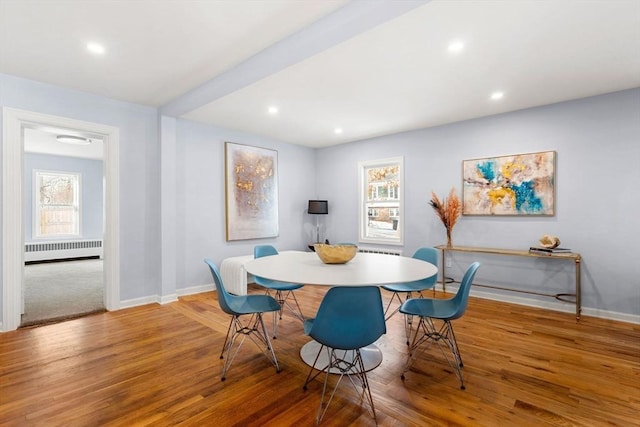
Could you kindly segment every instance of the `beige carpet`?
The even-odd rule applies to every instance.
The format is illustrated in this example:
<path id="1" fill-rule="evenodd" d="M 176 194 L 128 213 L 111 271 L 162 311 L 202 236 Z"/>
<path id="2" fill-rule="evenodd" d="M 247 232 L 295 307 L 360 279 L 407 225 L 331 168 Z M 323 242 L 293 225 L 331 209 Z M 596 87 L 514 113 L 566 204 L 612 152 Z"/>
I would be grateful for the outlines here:
<path id="1" fill-rule="evenodd" d="M 103 261 L 98 259 L 36 264 L 25 265 L 24 278 L 25 311 L 22 317 L 21 326 L 30 326 L 43 323 L 50 323 L 80 316 L 95 312 L 104 311 L 103 296 L 104 292 L 103 277 Z"/>

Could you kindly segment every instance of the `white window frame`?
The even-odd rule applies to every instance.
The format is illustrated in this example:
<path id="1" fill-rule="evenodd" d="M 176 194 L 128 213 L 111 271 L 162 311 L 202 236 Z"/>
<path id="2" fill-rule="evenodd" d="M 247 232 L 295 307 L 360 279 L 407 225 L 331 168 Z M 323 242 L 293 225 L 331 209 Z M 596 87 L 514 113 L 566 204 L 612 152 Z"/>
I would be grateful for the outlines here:
<path id="1" fill-rule="evenodd" d="M 359 190 L 359 243 L 393 245 L 404 245 L 404 166 L 404 161 L 403 156 L 383 159 L 358 162 Z M 367 236 L 368 216 L 367 200 L 368 194 L 368 186 L 366 170 L 370 168 L 389 166 L 397 164 L 399 168 L 398 178 L 399 180 L 399 186 L 397 198 L 399 211 L 398 220 L 398 227 L 396 237 L 391 238 L 379 237 L 373 238 Z"/>
<path id="2" fill-rule="evenodd" d="M 82 177 L 80 173 L 74 172 L 39 170 L 34 169 L 33 174 L 33 223 L 32 234 L 34 239 L 51 240 L 73 237 L 80 237 L 82 230 L 82 218 L 81 195 L 81 185 Z M 76 211 L 77 219 L 77 224 L 76 233 L 64 234 L 58 234 L 52 235 L 42 234 L 42 228 L 40 222 L 41 207 L 39 195 L 40 194 L 39 181 L 39 174 L 51 175 L 70 176 L 74 177 L 76 184 L 74 195 L 74 207 Z"/>

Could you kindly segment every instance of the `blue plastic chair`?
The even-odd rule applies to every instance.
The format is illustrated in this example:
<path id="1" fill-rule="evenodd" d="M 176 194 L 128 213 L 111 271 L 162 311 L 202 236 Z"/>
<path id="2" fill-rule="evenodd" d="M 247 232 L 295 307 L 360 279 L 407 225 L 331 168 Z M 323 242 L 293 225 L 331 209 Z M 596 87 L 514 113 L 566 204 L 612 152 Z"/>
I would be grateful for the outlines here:
<path id="1" fill-rule="evenodd" d="M 361 399 L 366 396 L 374 418 L 376 418 L 374 405 L 360 349 L 374 343 L 386 331 L 381 294 L 378 287 L 368 286 L 364 287 L 336 287 L 329 289 L 321 303 L 315 319 L 307 319 L 304 323 L 304 332 L 322 345 L 304 384 L 303 389 L 322 372 L 326 372 L 322 394 L 316 422 L 319 423 L 324 416 L 342 378 L 347 375 L 354 389 L 362 388 Z M 330 373 L 339 373 L 339 377 L 325 406 L 324 402 L 327 389 L 327 384 Z M 327 353 L 328 364 L 312 376 L 317 362 L 324 349 Z"/>
<path id="2" fill-rule="evenodd" d="M 225 360 L 221 380 L 224 381 L 228 370 L 246 337 L 250 338 L 263 352 L 276 368 L 276 372 L 281 371 L 261 314 L 267 312 L 277 312 L 280 308 L 278 302 L 270 296 L 264 295 L 252 295 L 238 296 L 230 294 L 226 291 L 217 267 L 209 258 L 204 260 L 209 267 L 215 283 L 219 305 L 224 312 L 232 316 L 224 343 L 220 358 Z M 250 315 L 250 319 L 246 323 L 242 323 L 241 316 Z M 238 337 L 242 337 L 234 351 L 232 351 Z"/>
<path id="3" fill-rule="evenodd" d="M 277 281 L 255 276 L 254 279 L 256 284 L 266 288 L 266 294 L 270 295 L 273 290 L 274 296 L 280 305 L 280 309 L 277 316 L 274 312 L 273 329 L 273 337 L 277 339 L 277 332 L 278 320 L 282 318 L 283 310 L 285 306 L 289 309 L 294 316 L 304 323 L 305 319 L 293 290 L 294 291 L 304 286 L 303 285 Z M 270 245 L 259 245 L 254 247 L 254 258 L 258 258 L 268 256 L 278 255 L 277 249 Z M 290 305 L 287 300 L 290 296 L 295 303 L 295 308 Z"/>
<path id="4" fill-rule="evenodd" d="M 461 384 L 461 389 L 465 389 L 462 371 L 463 364 L 451 322 L 453 320 L 460 318 L 466 311 L 470 289 L 477 270 L 480 266 L 480 262 L 475 262 L 470 265 L 465 273 L 455 296 L 449 299 L 432 299 L 428 298 L 418 299 L 411 299 L 404 302 L 400 308 L 400 312 L 406 315 L 419 316 L 420 320 L 410 347 L 409 357 L 401 378 L 404 379 L 404 373 L 410 369 L 414 351 L 424 342 L 437 343 L 444 357 L 457 375 Z M 434 319 L 444 321 L 438 329 L 434 323 Z M 444 351 L 443 344 L 447 347 L 453 358 L 449 357 Z"/>
<path id="5" fill-rule="evenodd" d="M 387 321 L 398 312 L 403 302 L 400 294 L 405 294 L 405 301 L 411 299 L 416 292 L 423 299 L 422 291 L 434 288 L 437 280 L 437 273 L 431 277 L 412 282 L 386 285 L 380 286 L 387 291 L 392 292 L 392 295 L 386 308 L 384 314 Z M 413 258 L 428 262 L 438 267 L 438 253 L 437 249 L 430 247 L 424 247 L 419 249 L 414 253 Z M 412 321 L 412 316 L 408 315 L 404 318 L 405 324 L 405 333 L 407 346 L 408 346 L 411 333 Z M 398 300 L 398 306 L 390 315 L 388 313 L 395 298 Z"/>

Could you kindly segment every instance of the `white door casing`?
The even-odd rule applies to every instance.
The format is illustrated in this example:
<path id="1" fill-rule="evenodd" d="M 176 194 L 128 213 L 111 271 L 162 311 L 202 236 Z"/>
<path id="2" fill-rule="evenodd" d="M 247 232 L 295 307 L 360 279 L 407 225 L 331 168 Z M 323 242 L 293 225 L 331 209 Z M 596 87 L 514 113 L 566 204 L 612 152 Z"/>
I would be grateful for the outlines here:
<path id="1" fill-rule="evenodd" d="M 2 331 L 16 330 L 20 325 L 22 306 L 23 269 L 24 263 L 23 184 L 23 134 L 25 128 L 44 126 L 50 128 L 71 129 L 79 132 L 92 134 L 103 139 L 104 144 L 105 218 L 104 249 L 104 280 L 105 286 L 104 303 L 107 310 L 117 310 L 120 304 L 119 231 L 119 129 L 111 126 L 9 108 L 3 108 L 3 161 L 2 204 L 3 208 L 2 223 L 3 248 L 2 281 Z"/>

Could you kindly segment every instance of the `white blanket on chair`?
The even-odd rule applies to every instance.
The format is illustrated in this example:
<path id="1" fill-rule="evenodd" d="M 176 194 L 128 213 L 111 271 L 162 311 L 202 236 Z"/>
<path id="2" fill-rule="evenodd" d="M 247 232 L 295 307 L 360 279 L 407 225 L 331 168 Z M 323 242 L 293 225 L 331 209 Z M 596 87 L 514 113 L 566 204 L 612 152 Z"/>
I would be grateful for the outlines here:
<path id="1" fill-rule="evenodd" d="M 240 256 L 227 258 L 222 261 L 220 271 L 223 283 L 228 292 L 237 295 L 247 295 L 247 283 L 253 279 L 248 279 L 248 274 L 244 267 L 244 263 L 255 258 L 251 255 L 246 256 Z"/>
<path id="2" fill-rule="evenodd" d="M 222 280 L 228 292 L 237 295 L 247 295 L 247 284 L 253 282 L 253 276 L 245 271 L 244 264 L 247 262 L 255 258 L 251 255 L 244 256 L 240 256 L 227 258 L 222 261 L 220 269 Z M 291 251 L 283 251 L 279 253 L 293 252 Z"/>

